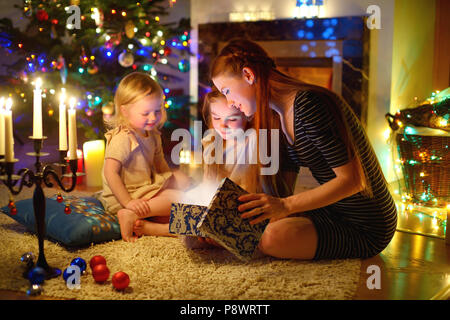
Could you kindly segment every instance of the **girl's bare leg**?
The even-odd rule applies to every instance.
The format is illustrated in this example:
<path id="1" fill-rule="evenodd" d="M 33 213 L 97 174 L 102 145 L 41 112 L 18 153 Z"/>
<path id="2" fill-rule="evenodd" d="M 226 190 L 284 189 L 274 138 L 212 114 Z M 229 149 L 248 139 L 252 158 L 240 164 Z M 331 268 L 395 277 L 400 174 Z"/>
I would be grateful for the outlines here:
<path id="1" fill-rule="evenodd" d="M 133 228 L 135 223 L 138 218 L 138 217 L 134 212 L 134 211 L 127 209 L 120 209 L 117 214 L 119 222 L 121 234 L 123 240 L 129 242 L 134 242 L 137 238 L 137 237 L 133 235 Z"/>
<path id="2" fill-rule="evenodd" d="M 172 203 L 181 201 L 183 195 L 182 191 L 171 189 L 165 189 L 160 192 L 155 196 L 151 199 L 147 201 L 150 207 L 150 211 L 149 215 L 144 218 L 158 216 L 169 216 Z"/>
<path id="3" fill-rule="evenodd" d="M 268 224 L 261 238 L 259 248 L 264 254 L 279 258 L 310 260 L 314 258 L 317 247 L 318 239 L 317 232 L 314 225 L 311 220 L 305 217 L 288 217 Z"/>
<path id="4" fill-rule="evenodd" d="M 140 219 L 135 221 L 133 228 L 134 233 L 139 237 L 143 235 L 162 236 L 176 236 L 174 235 L 169 233 L 169 224 L 167 223 L 159 223 L 142 219 Z"/>
<path id="5" fill-rule="evenodd" d="M 165 189 L 160 192 L 154 197 L 148 201 L 150 208 L 150 214 L 145 218 L 152 218 L 151 221 L 145 220 L 141 218 L 134 221 L 133 230 L 137 236 L 147 235 L 160 236 L 174 236 L 169 233 L 169 223 L 168 219 L 170 215 L 171 203 L 181 201 L 183 193 L 180 191 L 172 189 Z"/>

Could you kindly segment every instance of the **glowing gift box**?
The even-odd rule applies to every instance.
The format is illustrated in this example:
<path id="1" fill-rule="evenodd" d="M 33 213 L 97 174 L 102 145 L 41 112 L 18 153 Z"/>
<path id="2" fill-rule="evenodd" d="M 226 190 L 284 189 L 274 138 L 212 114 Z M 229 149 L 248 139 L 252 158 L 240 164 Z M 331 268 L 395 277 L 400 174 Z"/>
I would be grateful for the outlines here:
<path id="1" fill-rule="evenodd" d="M 224 178 L 218 187 L 208 207 L 190 204 L 172 203 L 169 227 L 169 233 L 180 235 L 210 237 L 237 257 L 242 260 L 248 261 L 253 257 L 262 235 L 269 221 L 267 219 L 263 222 L 253 225 L 249 223 L 251 219 L 242 219 L 238 207 L 242 203 L 236 199 L 247 192 L 228 178 Z"/>

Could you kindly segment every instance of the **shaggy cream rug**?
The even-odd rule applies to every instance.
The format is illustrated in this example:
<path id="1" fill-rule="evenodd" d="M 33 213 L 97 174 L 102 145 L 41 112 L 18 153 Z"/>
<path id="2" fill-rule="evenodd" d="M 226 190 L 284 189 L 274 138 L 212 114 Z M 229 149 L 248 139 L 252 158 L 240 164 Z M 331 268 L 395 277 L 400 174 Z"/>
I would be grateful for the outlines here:
<path id="1" fill-rule="evenodd" d="M 109 280 L 103 284 L 95 283 L 88 265 L 86 275 L 81 276 L 81 289 L 69 289 L 61 277 L 48 280 L 43 284 L 43 294 L 54 297 L 84 300 L 114 299 L 137 300 L 239 300 L 285 300 L 328 299 L 333 300 L 352 299 L 355 294 L 360 275 L 361 260 L 357 259 L 310 262 L 279 259 L 264 257 L 246 263 L 238 260 L 225 250 L 215 249 L 188 250 L 178 238 L 155 237 L 143 237 L 134 243 L 128 243 L 121 240 L 94 245 L 86 248 L 69 249 L 50 241 L 45 240 L 45 253 L 49 265 L 64 270 L 74 258 L 81 257 L 88 262 L 95 255 L 104 255 L 111 273 Z M 37 257 L 38 251 L 37 237 L 27 232 L 25 228 L 6 215 L 0 213 L 0 289 L 12 290 L 26 292 L 30 283 L 22 277 L 23 267 L 20 257 L 26 252 L 33 252 Z M 125 291 L 119 292 L 114 289 L 111 282 L 111 275 L 119 271 L 125 271 L 130 277 L 130 285 Z M 5 187 L 0 186 L 0 206 L 7 205 L 8 199 Z M 33 189 L 27 189 L 14 199 L 18 200 L 32 197 Z M 45 189 L 45 195 L 50 196 L 56 192 L 51 189 Z M 71 194 L 87 195 L 78 192 Z"/>

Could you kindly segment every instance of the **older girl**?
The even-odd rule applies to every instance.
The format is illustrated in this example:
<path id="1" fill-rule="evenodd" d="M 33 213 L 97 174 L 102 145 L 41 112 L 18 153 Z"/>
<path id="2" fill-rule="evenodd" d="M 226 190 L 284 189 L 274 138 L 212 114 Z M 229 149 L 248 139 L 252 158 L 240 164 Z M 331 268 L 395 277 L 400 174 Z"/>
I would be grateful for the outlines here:
<path id="1" fill-rule="evenodd" d="M 260 241 L 260 250 L 269 255 L 282 258 L 315 259 L 364 258 L 376 255 L 386 247 L 394 235 L 397 219 L 395 205 L 375 154 L 358 119 L 342 98 L 328 90 L 301 82 L 278 71 L 274 62 L 259 45 L 251 41 L 237 39 L 227 44 L 218 55 L 211 67 L 211 77 L 215 85 L 227 98 L 230 104 L 235 105 L 248 116 L 255 116 L 254 125 L 257 131 L 261 129 L 270 129 L 273 124 L 272 110 L 279 116 L 279 122 L 289 153 L 289 159 L 299 166 L 307 166 L 321 186 L 287 197 L 281 198 L 262 193 L 255 193 L 239 197 L 244 203 L 239 207 L 243 218 L 250 218 L 252 224 L 271 219 Z"/>

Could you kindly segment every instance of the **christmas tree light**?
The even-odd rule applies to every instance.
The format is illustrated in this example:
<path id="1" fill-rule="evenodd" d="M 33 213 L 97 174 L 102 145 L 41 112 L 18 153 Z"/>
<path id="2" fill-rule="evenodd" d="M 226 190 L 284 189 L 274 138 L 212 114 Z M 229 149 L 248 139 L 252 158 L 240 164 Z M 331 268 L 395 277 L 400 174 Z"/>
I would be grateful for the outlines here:
<path id="1" fill-rule="evenodd" d="M 15 107 L 18 113 L 26 114 L 31 108 L 32 94 L 28 81 L 30 74 L 34 78 L 41 76 L 45 77 L 45 86 L 43 90 L 43 116 L 47 129 L 51 126 L 57 127 L 57 122 L 45 120 L 53 115 L 52 111 L 59 102 L 52 92 L 59 91 L 63 86 L 78 96 L 80 105 L 87 110 L 76 115 L 80 118 L 78 126 L 84 129 L 85 137 L 94 138 L 103 138 L 103 116 L 102 107 L 112 102 L 116 84 L 127 74 L 134 71 L 147 72 L 165 88 L 181 80 L 174 73 L 167 74 L 161 66 L 168 66 L 178 71 L 178 61 L 187 58 L 190 54 L 189 47 L 181 47 L 172 45 L 189 38 L 189 20 L 183 19 L 177 24 L 160 24 L 160 17 L 166 16 L 175 2 L 168 4 L 166 0 L 157 0 L 141 2 L 120 2 L 109 0 L 95 0 L 88 3 L 69 0 L 42 2 L 37 0 L 26 0 L 20 9 L 28 25 L 25 33 L 14 27 L 12 21 L 6 18 L 0 22 L 0 48 L 19 59 L 6 67 L 7 75 L 2 78 L 1 91 L 19 96 L 24 103 Z M 69 8 L 74 5 L 80 9 L 80 28 L 68 18 L 71 12 Z M 92 101 L 86 98 L 88 90 L 96 98 Z M 31 126 L 21 122 L 25 131 Z M 45 91 L 52 94 L 45 97 Z M 177 50 L 172 56 L 172 48 Z M 152 40 L 151 35 L 157 35 Z"/>

